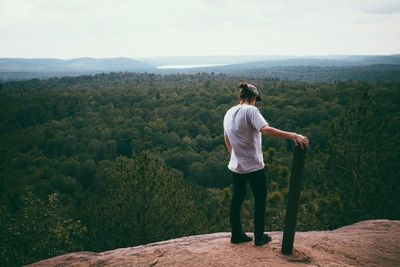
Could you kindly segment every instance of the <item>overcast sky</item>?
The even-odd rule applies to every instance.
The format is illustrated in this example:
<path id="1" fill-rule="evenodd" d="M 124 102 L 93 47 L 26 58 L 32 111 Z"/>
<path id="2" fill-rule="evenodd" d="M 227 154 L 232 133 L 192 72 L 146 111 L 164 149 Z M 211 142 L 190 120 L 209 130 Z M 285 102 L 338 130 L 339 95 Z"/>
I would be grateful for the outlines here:
<path id="1" fill-rule="evenodd" d="M 157 56 L 189 55 L 288 55 L 393 54 L 400 53 L 400 0 L 159 0 L 0 0 L 0 57 L 27 57 L 31 58 L 44 57 L 67 58 L 88 56 L 93 57 L 116 57 L 120 56 L 133 58 Z"/>

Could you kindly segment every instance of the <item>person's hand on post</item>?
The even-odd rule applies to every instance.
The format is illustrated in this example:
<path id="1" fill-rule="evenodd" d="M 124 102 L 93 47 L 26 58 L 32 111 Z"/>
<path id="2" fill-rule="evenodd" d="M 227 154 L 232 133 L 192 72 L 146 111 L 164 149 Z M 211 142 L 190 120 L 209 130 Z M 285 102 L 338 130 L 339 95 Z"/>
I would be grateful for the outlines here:
<path id="1" fill-rule="evenodd" d="M 303 149 L 306 149 L 308 147 L 309 143 L 309 141 L 307 137 L 300 134 L 294 133 L 292 140 L 297 144 L 301 146 L 300 147 Z"/>

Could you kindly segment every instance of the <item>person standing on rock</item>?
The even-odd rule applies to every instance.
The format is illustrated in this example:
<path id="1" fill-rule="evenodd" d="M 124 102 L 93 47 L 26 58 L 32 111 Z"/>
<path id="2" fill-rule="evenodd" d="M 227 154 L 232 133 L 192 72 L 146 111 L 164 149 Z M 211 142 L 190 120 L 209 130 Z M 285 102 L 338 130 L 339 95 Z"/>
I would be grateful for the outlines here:
<path id="1" fill-rule="evenodd" d="M 297 144 L 304 148 L 308 146 L 309 142 L 307 137 L 296 133 L 283 131 L 269 126 L 269 125 L 255 105 L 257 101 L 262 101 L 257 88 L 253 84 L 242 82 L 239 85 L 239 104 L 230 108 L 225 114 L 223 123 L 224 129 L 224 138 L 225 144 L 230 154 L 230 160 L 227 168 L 232 172 L 233 186 L 233 194 L 230 209 L 231 239 L 231 243 L 235 244 L 252 241 L 253 239 L 245 234 L 242 228 L 240 214 L 241 206 L 245 197 L 246 187 L 248 181 L 252 190 L 255 202 L 254 211 L 254 242 L 256 246 L 261 246 L 271 241 L 271 237 L 264 233 L 265 217 L 267 190 L 266 175 L 264 169 L 261 134 L 271 137 L 275 137 L 293 140 Z"/>

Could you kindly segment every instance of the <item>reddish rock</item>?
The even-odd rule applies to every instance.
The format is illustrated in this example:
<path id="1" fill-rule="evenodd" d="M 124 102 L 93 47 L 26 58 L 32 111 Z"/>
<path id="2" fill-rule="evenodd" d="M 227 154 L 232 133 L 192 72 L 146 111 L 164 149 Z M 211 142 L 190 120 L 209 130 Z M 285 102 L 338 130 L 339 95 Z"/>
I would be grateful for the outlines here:
<path id="1" fill-rule="evenodd" d="M 282 232 L 269 232 L 273 239 L 271 243 L 262 247 L 256 247 L 252 242 L 238 245 L 230 244 L 230 233 L 218 233 L 186 237 L 134 247 L 118 249 L 101 253 L 85 252 L 71 253 L 42 261 L 29 265 L 34 267 L 47 266 L 172 266 L 298 266 L 400 266 L 400 221 L 380 220 L 371 220 L 358 223 L 331 231 L 296 232 L 295 247 L 293 256 L 284 256 L 280 254 Z"/>

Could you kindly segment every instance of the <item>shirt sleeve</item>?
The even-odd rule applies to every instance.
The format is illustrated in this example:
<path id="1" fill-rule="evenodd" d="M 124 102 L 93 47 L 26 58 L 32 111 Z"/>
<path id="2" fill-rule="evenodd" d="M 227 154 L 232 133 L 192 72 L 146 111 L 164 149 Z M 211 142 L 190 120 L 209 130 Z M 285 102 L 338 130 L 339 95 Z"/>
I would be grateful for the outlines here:
<path id="1" fill-rule="evenodd" d="M 227 136 L 226 127 L 226 114 L 225 114 L 223 122 L 223 127 L 224 137 Z"/>
<path id="2" fill-rule="evenodd" d="M 261 130 L 265 125 L 269 125 L 268 123 L 257 108 L 256 107 L 249 110 L 249 119 L 252 125 L 257 131 L 261 131 Z"/>

